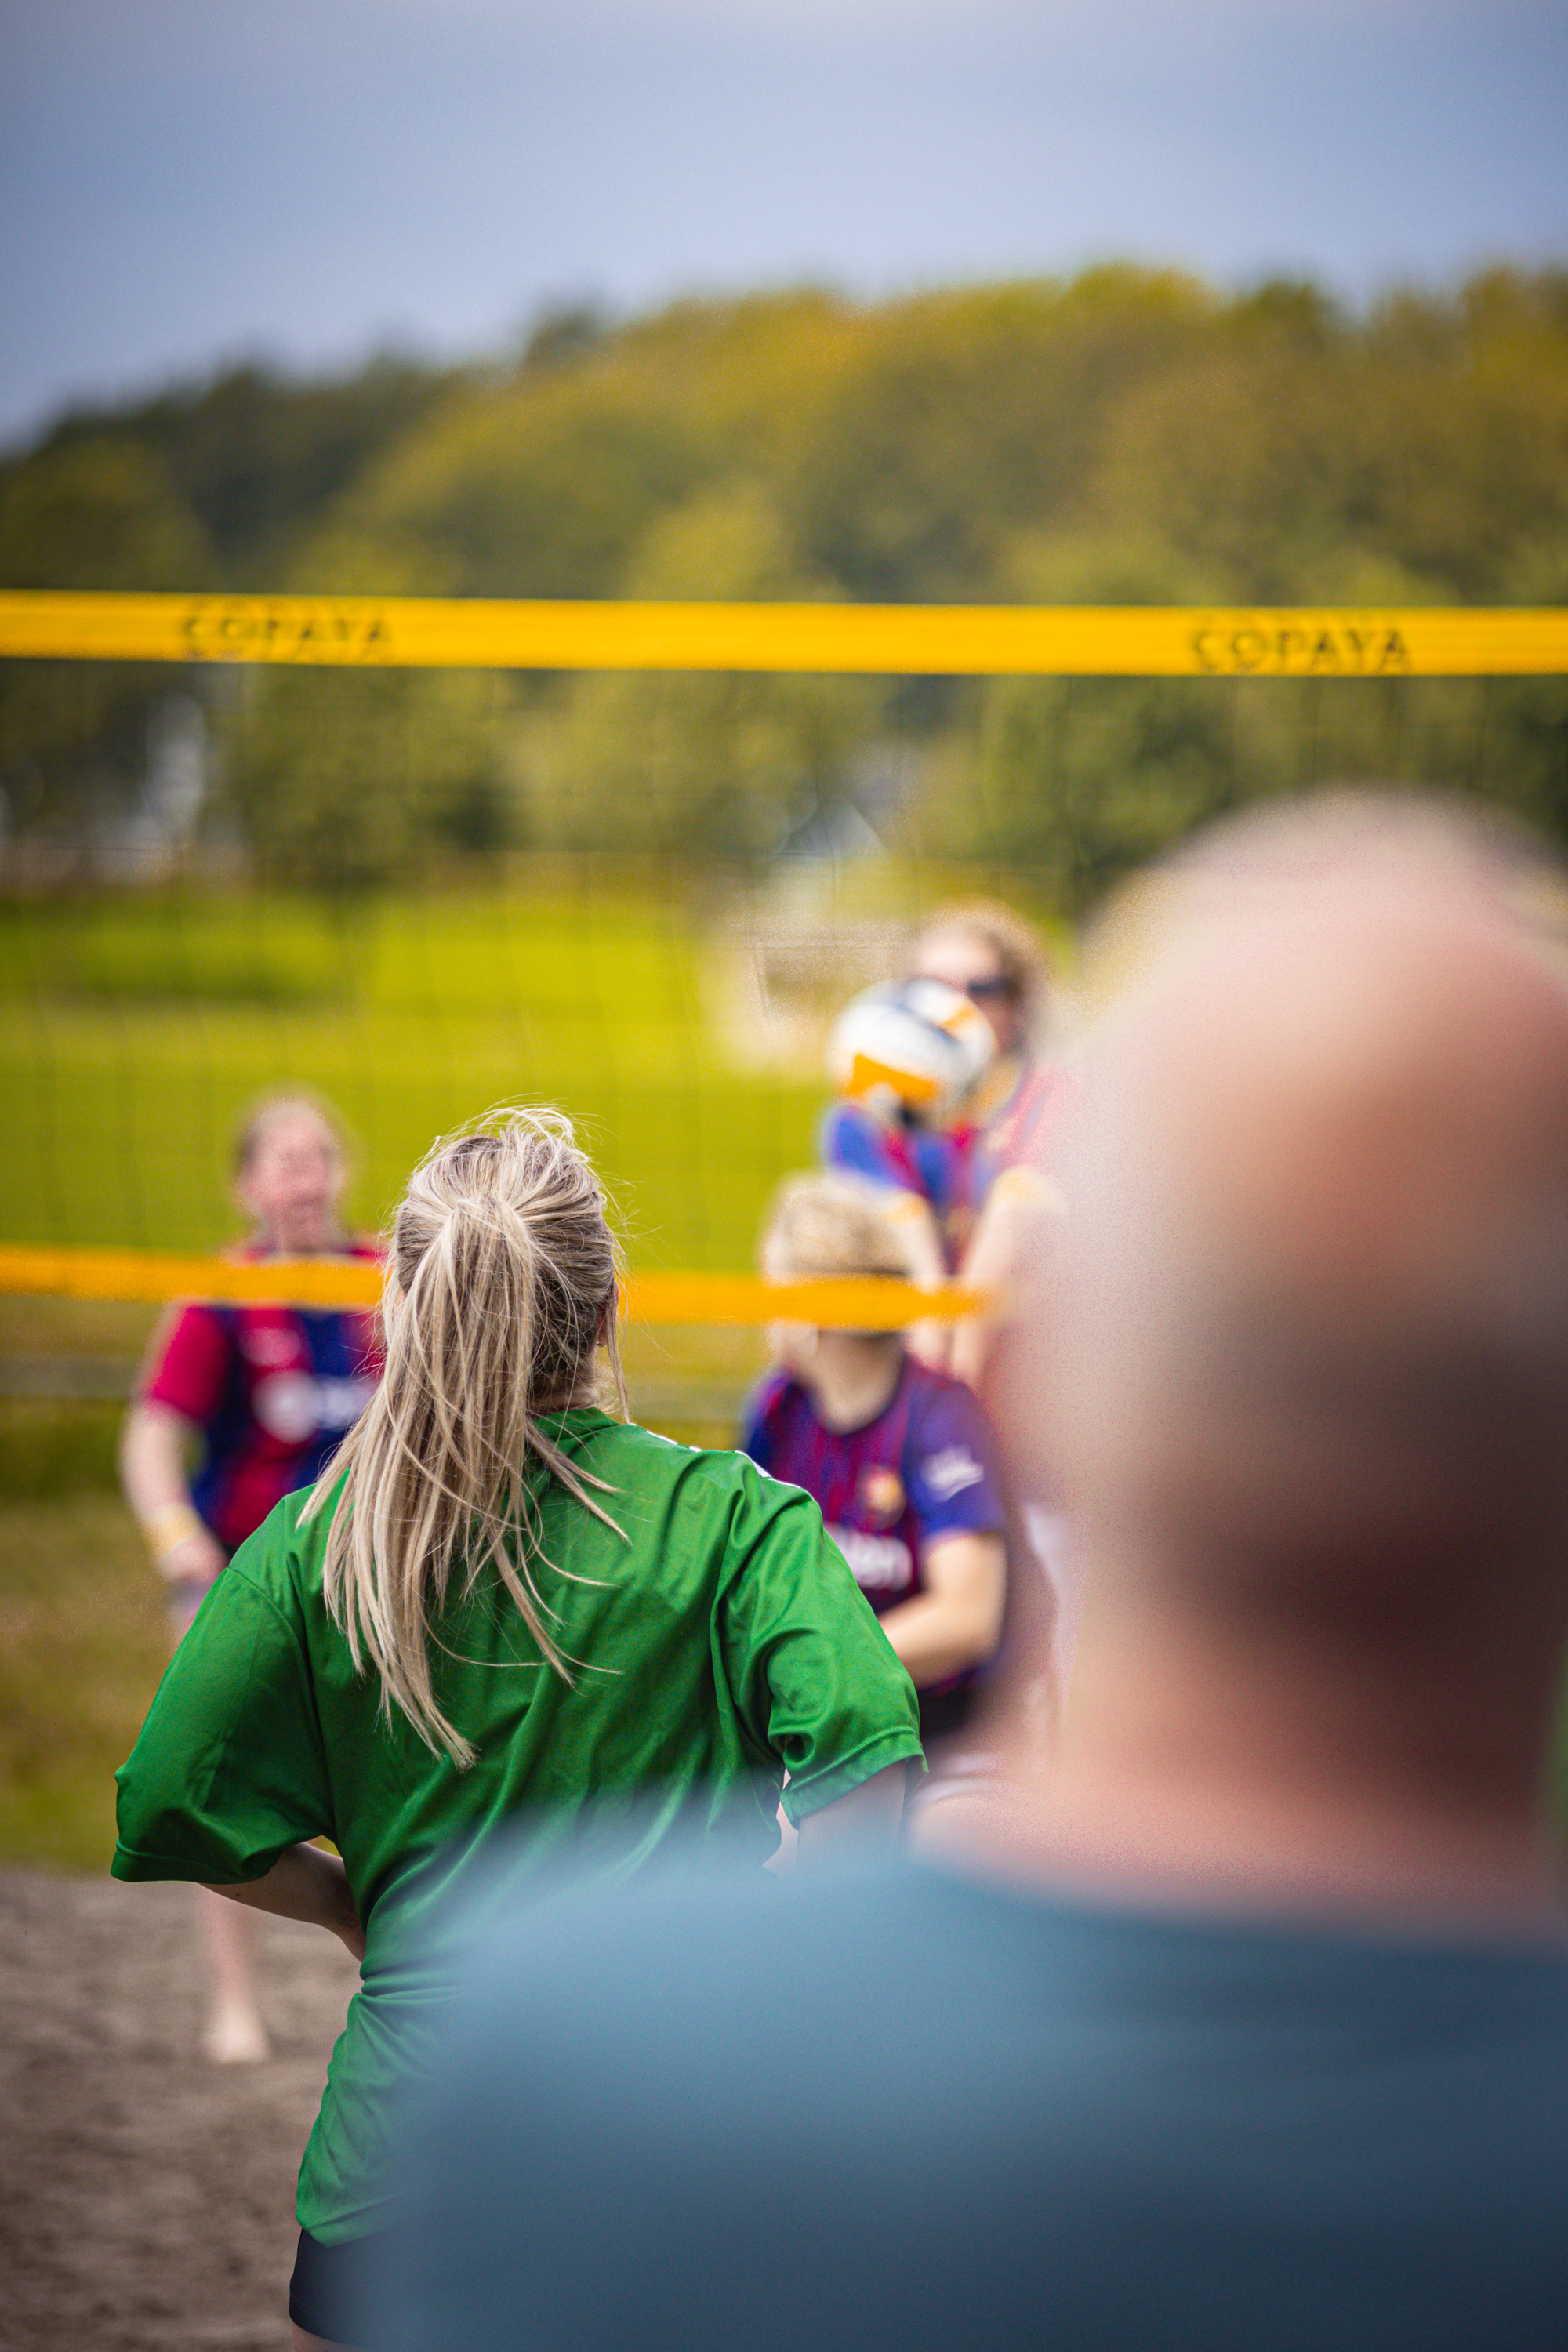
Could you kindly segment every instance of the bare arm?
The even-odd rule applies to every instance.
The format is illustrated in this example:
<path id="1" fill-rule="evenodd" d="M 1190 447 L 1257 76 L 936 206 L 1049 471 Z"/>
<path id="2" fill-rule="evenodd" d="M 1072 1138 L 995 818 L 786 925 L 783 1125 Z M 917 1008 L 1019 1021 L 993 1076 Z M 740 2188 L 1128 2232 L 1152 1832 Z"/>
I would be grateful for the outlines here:
<path id="1" fill-rule="evenodd" d="M 321 1927 L 337 1936 L 356 1960 L 364 1957 L 365 1940 L 342 1859 L 305 1843 L 287 1848 L 268 1872 L 254 1881 L 215 1885 L 211 1891 L 250 1908 Z"/>
<path id="2" fill-rule="evenodd" d="M 930 1203 L 912 1192 L 889 1189 L 879 1196 L 885 1215 L 896 1227 L 907 1253 L 910 1280 L 921 1288 L 937 1288 L 947 1281 L 947 1269 L 941 1233 Z M 909 1327 L 905 1339 L 911 1354 L 935 1370 L 946 1370 L 952 1349 L 952 1325 L 935 1318 Z"/>
<path id="3" fill-rule="evenodd" d="M 1059 1198 L 1045 1181 L 1029 1170 L 1008 1170 L 994 1184 L 966 1252 L 961 1274 L 964 1286 L 988 1295 L 992 1311 L 968 1318 L 954 1328 L 949 1370 L 977 1390 L 1005 1324 L 1022 1311 L 1021 1298 L 1062 1211 Z"/>
<path id="4" fill-rule="evenodd" d="M 896 1834 L 903 1811 L 907 1767 L 902 1761 L 886 1768 L 839 1798 L 808 1815 L 798 1828 L 796 1852 L 798 1862 L 806 1865 L 847 1847 L 889 1843 Z"/>
<path id="5" fill-rule="evenodd" d="M 120 1446 L 120 1473 L 127 1501 L 146 1531 L 161 1572 L 171 1584 L 210 1585 L 226 1562 L 223 1549 L 195 1518 L 184 1466 L 200 1434 L 195 1424 L 168 1406 L 141 1402 L 133 1407 L 124 1425 Z M 182 1514 L 189 1514 L 192 1524 L 182 1524 Z"/>
<path id="6" fill-rule="evenodd" d="M 918 1687 L 924 1687 L 988 1658 L 999 1637 L 1005 1596 L 1005 1551 L 1000 1535 L 960 1532 L 932 1541 L 923 1558 L 927 1590 L 885 1612 L 879 1620 L 883 1631 Z"/>

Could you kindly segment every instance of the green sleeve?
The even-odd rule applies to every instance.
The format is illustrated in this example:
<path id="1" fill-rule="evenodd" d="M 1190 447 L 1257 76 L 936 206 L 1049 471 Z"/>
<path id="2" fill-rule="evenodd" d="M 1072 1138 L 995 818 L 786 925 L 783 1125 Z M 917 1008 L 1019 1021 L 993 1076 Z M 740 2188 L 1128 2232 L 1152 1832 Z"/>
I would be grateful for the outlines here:
<path id="1" fill-rule="evenodd" d="M 773 1481 L 747 1463 L 731 1524 L 736 1566 L 725 1591 L 721 1631 L 726 1675 L 749 1736 L 788 1768 L 783 1803 L 792 1822 L 797 1822 L 895 1762 L 922 1762 L 915 1688 L 824 1526 L 817 1504 L 802 1491 Z"/>
<path id="2" fill-rule="evenodd" d="M 303 1629 L 288 1610 L 244 1573 L 247 1547 L 219 1577 L 166 1671 L 132 1752 L 117 1775 L 119 1839 L 111 1870 L 120 1878 L 240 1883 L 263 1875 L 289 1845 L 333 1831 L 329 1784 Z M 277 1516 L 250 1544 L 288 1541 Z"/>

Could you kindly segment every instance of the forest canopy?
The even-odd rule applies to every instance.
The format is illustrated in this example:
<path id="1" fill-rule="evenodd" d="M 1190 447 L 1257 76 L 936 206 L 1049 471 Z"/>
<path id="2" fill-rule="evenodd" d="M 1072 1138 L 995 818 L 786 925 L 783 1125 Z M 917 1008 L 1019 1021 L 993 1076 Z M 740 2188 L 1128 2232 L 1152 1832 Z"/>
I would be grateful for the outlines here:
<path id="1" fill-rule="evenodd" d="M 1353 315 L 1306 283 L 1223 295 L 1183 275 L 1124 268 L 860 305 L 814 289 L 676 305 L 617 324 L 579 310 L 547 318 L 510 362 L 444 372 L 383 359 L 332 383 L 294 383 L 250 367 L 144 404 L 73 415 L 0 465 L 0 585 L 508 595 L 1167 603 L 1559 603 L 1568 596 L 1568 273 L 1495 270 L 1443 293 L 1398 292 Z M 1568 682 L 902 681 L 647 676 L 560 677 L 289 671 L 173 679 L 145 667 L 0 664 L 0 777 L 15 836 L 82 841 L 138 806 L 170 692 L 204 697 L 213 778 L 201 822 L 225 831 L 264 874 L 349 886 L 395 878 L 433 855 L 483 857 L 503 847 L 616 847 L 766 863 L 823 812 L 853 805 L 903 850 L 1026 869 L 1065 908 L 1210 811 L 1311 783 L 1377 778 L 1479 789 L 1568 840 Z"/>

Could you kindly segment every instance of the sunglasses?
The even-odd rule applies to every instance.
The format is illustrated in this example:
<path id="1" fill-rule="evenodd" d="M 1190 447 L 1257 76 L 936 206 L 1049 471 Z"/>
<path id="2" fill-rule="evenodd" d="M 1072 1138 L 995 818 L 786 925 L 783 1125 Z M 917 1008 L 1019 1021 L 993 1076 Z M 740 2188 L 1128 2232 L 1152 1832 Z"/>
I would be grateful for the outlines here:
<path id="1" fill-rule="evenodd" d="M 977 1003 L 1010 997 L 1013 993 L 1012 982 L 1000 975 L 975 979 L 958 983 L 960 992 Z"/>

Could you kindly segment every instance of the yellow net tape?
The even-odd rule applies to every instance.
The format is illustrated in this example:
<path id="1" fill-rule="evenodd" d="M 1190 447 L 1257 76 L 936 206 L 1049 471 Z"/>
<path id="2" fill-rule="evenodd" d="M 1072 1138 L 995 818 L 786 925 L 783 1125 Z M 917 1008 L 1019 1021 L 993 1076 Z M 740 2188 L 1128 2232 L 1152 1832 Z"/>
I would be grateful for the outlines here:
<path id="1" fill-rule="evenodd" d="M 1568 608 L 1406 609 L 1042 607 L 512 601 L 0 591 L 0 656 L 507 668 L 788 671 L 906 674 L 1370 677 L 1568 673 Z"/>
<path id="2" fill-rule="evenodd" d="M 212 1256 L 181 1255 L 99 1248 L 57 1249 L 0 1244 L 0 1293 L 156 1302 L 183 1297 L 327 1307 L 374 1307 L 381 1296 L 381 1270 L 370 1262 L 327 1258 L 246 1263 Z M 929 1318 L 954 1319 L 984 1308 L 980 1295 L 953 1286 L 931 1293 L 885 1278 L 816 1280 L 777 1286 L 744 1276 L 669 1272 L 630 1276 L 622 1289 L 626 1311 L 632 1319 L 657 1324 L 755 1324 L 792 1319 L 831 1328 L 892 1330 Z"/>

